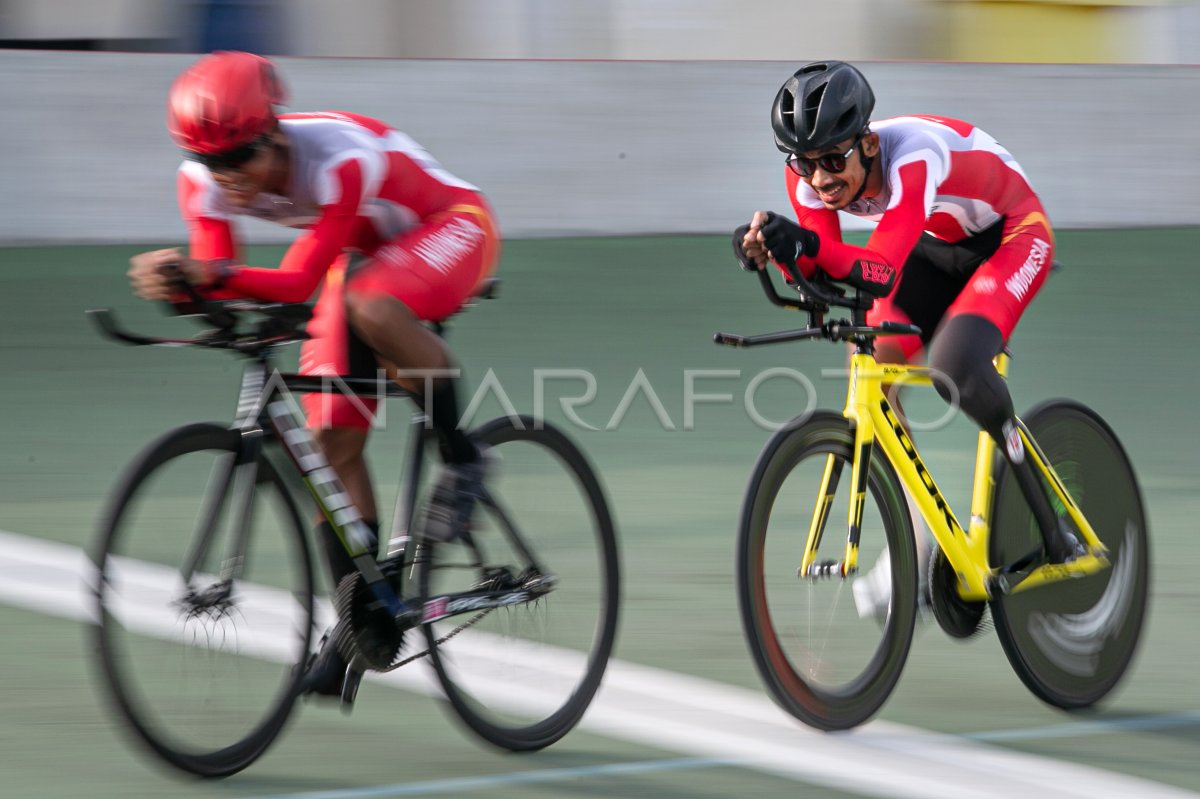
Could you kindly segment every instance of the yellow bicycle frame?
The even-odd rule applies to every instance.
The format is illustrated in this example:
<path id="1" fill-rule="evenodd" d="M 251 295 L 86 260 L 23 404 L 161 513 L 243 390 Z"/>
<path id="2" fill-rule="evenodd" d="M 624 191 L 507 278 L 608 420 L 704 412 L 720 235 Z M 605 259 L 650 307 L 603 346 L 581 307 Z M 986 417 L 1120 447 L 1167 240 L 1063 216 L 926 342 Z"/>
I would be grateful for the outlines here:
<path id="1" fill-rule="evenodd" d="M 839 570 L 843 578 L 857 573 L 858 540 L 866 494 L 869 463 L 876 445 L 893 468 L 958 577 L 958 590 L 964 601 L 990 600 L 998 573 L 989 563 L 988 542 L 995 485 L 995 442 L 982 430 L 978 437 L 969 529 L 964 531 L 923 461 L 897 413 L 887 400 L 885 385 L 933 387 L 932 370 L 922 366 L 879 364 L 871 353 L 857 352 L 852 356 L 844 416 L 853 424 L 854 438 L 851 474 L 852 495 L 847 519 L 848 533 L 844 559 Z M 1011 594 L 1050 582 L 1089 575 L 1108 567 L 1106 550 L 1023 423 L 1018 427 L 1026 452 L 1085 540 L 1089 553 L 1067 564 L 1044 564 L 999 586 Z M 813 574 L 819 545 L 839 477 L 837 459 L 831 455 L 827 460 L 799 572 L 802 576 Z M 1010 358 L 1004 352 L 994 360 L 1001 377 L 1006 377 Z"/>

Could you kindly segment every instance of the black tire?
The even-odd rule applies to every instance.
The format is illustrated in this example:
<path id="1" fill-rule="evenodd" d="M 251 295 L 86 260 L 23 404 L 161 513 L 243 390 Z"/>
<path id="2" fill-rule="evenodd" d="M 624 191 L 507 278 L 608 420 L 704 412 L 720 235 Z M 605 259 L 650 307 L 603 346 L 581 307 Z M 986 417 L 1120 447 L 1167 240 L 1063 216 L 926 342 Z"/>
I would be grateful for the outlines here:
<path id="1" fill-rule="evenodd" d="M 1056 400 L 1039 405 L 1024 418 L 1029 431 L 1108 550 L 1112 567 L 1085 578 L 1054 583 L 1009 595 L 999 594 L 990 602 L 998 636 L 1011 665 L 1024 684 L 1045 703 L 1064 709 L 1086 708 L 1107 696 L 1125 674 L 1136 651 L 1147 607 L 1150 558 L 1147 523 L 1139 486 L 1127 454 L 1108 425 L 1093 411 L 1074 401 Z M 1003 459 L 997 455 L 994 521 L 989 548 L 992 565 L 1000 568 L 1039 548 L 1041 541 L 1039 531 L 1021 491 Z"/>
<path id="2" fill-rule="evenodd" d="M 267 749 L 287 720 L 294 705 L 297 683 L 310 647 L 313 625 L 313 583 L 310 553 L 301 517 L 278 472 L 260 457 L 253 487 L 254 499 L 243 562 L 228 599 L 222 602 L 187 599 L 181 572 L 199 538 L 196 531 L 202 500 L 220 486 L 220 476 L 239 452 L 240 433 L 212 424 L 197 424 L 175 429 L 147 447 L 121 477 L 102 522 L 97 552 L 95 639 L 108 695 L 139 741 L 173 767 L 201 777 L 224 777 L 247 767 Z M 245 491 L 227 490 L 214 540 L 191 584 L 201 590 L 217 585 L 221 561 L 232 547 L 230 504 Z"/>
<path id="3" fill-rule="evenodd" d="M 843 560 L 846 542 L 846 515 L 852 490 L 850 461 L 854 436 L 848 421 L 836 413 L 819 412 L 797 427 L 781 430 L 768 441 L 756 464 L 742 505 L 737 548 L 737 588 L 743 627 L 757 669 L 773 699 L 791 715 L 821 730 L 843 730 L 865 722 L 883 706 L 899 679 L 911 644 L 918 604 L 916 554 L 906 502 L 896 475 L 880 453 L 872 457 L 860 541 L 860 575 L 865 575 L 881 557 L 889 559 L 891 572 L 891 599 L 884 618 L 860 618 L 849 586 L 854 579 L 837 576 L 807 579 L 797 575 L 824 468 L 830 457 L 843 467 L 819 549 L 818 561 Z"/>
<path id="4" fill-rule="evenodd" d="M 473 432 L 476 439 L 489 447 L 488 489 L 516 524 L 538 560 L 558 581 L 553 591 L 535 602 L 494 609 L 448 640 L 444 638 L 473 617 L 462 614 L 424 627 L 436 674 L 456 715 L 469 729 L 493 745 L 512 751 L 536 751 L 560 739 L 580 720 L 598 688 L 614 645 L 618 619 L 620 577 L 616 531 L 601 485 L 584 454 L 562 432 L 528 417 L 519 417 L 523 430 L 508 418 L 495 419 Z M 479 564 L 471 564 L 468 548 L 457 542 L 430 546 L 415 560 L 424 597 L 468 590 L 480 577 Z M 519 567 L 522 562 L 498 528 L 495 510 L 483 502 L 475 514 L 471 536 L 482 552 L 483 565 Z"/>

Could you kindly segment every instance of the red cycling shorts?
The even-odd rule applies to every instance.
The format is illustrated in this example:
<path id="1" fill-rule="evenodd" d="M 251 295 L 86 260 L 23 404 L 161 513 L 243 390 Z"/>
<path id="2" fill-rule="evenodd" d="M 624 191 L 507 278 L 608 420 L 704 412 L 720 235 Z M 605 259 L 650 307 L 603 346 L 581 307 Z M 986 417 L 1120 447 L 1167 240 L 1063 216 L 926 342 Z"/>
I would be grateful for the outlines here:
<path id="1" fill-rule="evenodd" d="M 880 360 L 910 361 L 919 353 L 946 319 L 965 314 L 983 317 L 995 324 L 1006 342 L 1032 299 L 1041 288 L 1051 268 L 1054 249 L 1053 234 L 1043 210 L 1038 206 L 1022 214 L 1012 215 L 1004 221 L 999 247 L 970 273 L 961 275 L 948 274 L 919 257 L 910 256 L 902 271 L 900 281 L 891 295 L 876 301 L 868 316 L 868 324 L 875 324 L 887 320 L 917 324 L 923 331 L 922 336 L 891 337 L 880 340 Z"/>
<path id="2" fill-rule="evenodd" d="M 440 321 L 458 311 L 495 267 L 499 252 L 499 237 L 491 211 L 481 204 L 461 204 L 429 217 L 422 226 L 410 230 L 383 244 L 366 259 L 343 256 L 329 269 L 308 330 L 311 337 L 302 347 L 300 373 L 312 375 L 353 375 L 375 377 L 373 358 L 351 334 L 345 317 L 345 290 L 348 283 L 356 293 L 384 295 L 400 299 L 419 320 Z M 346 427 L 368 429 L 374 417 L 377 400 L 333 394 L 309 393 L 302 399 L 310 428 Z"/>

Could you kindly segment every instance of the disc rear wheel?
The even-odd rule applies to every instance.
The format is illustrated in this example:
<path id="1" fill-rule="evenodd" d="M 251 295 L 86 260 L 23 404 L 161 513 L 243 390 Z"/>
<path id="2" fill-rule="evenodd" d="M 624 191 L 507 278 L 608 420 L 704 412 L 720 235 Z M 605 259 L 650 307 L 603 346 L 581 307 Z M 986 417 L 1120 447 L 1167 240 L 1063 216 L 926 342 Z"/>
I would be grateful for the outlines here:
<path id="1" fill-rule="evenodd" d="M 1107 424 L 1091 410 L 1077 403 L 1059 400 L 1039 406 L 1025 418 L 1028 429 L 1107 550 L 1111 567 L 1084 578 L 1055 582 L 1010 595 L 998 594 L 990 603 L 1000 641 L 1014 670 L 1029 689 L 1046 703 L 1065 709 L 1088 707 L 1110 693 L 1128 669 L 1137 647 L 1147 607 L 1150 557 L 1147 522 L 1136 477 L 1124 450 Z M 1040 548 L 1041 534 L 1024 497 L 1003 461 L 998 466 L 990 552 L 993 565 L 1001 568 Z"/>

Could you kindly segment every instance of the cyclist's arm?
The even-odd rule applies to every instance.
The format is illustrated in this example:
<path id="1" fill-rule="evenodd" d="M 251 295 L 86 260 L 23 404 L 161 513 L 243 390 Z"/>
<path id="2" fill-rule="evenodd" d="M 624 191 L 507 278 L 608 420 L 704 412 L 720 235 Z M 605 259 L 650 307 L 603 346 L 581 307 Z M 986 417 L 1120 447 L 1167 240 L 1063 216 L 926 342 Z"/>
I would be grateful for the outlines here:
<path id="1" fill-rule="evenodd" d="M 177 202 L 189 233 L 189 255 L 198 261 L 236 260 L 238 249 L 231 221 L 216 209 L 210 194 L 212 190 L 199 182 L 184 167 L 177 173 Z"/>
<path id="2" fill-rule="evenodd" d="M 290 246 L 278 269 L 241 266 L 231 268 L 222 287 L 237 294 L 267 301 L 291 303 L 308 301 L 329 267 L 350 243 L 356 221 L 355 215 L 327 211 L 313 228 L 303 234 Z"/>
<path id="3" fill-rule="evenodd" d="M 224 292 L 275 302 L 305 302 L 311 297 L 328 268 L 352 242 L 358 219 L 358 210 L 363 198 L 364 179 L 361 165 L 354 159 L 348 159 L 331 169 L 327 202 L 321 206 L 322 215 L 316 224 L 297 239 L 289 248 L 278 269 L 243 266 L 232 266 L 223 271 L 221 288 Z"/>
<path id="4" fill-rule="evenodd" d="M 804 192 L 805 186 L 791 170 L 787 168 L 786 173 L 787 188 L 799 225 L 816 233 L 820 239 L 822 249 L 842 240 L 840 222 L 837 212 L 829 210 L 814 197 L 806 198 Z M 810 256 L 802 256 L 797 262 L 797 266 L 806 278 L 812 278 L 819 261 Z"/>
<path id="5" fill-rule="evenodd" d="M 893 276 L 893 285 L 910 253 L 922 234 L 937 186 L 929 179 L 929 165 L 923 160 L 914 160 L 899 167 L 889 178 L 892 185 L 892 200 L 864 247 L 860 247 L 837 240 L 822 239 L 816 261 L 820 268 L 836 279 L 845 279 L 854 275 L 872 274 Z"/>

